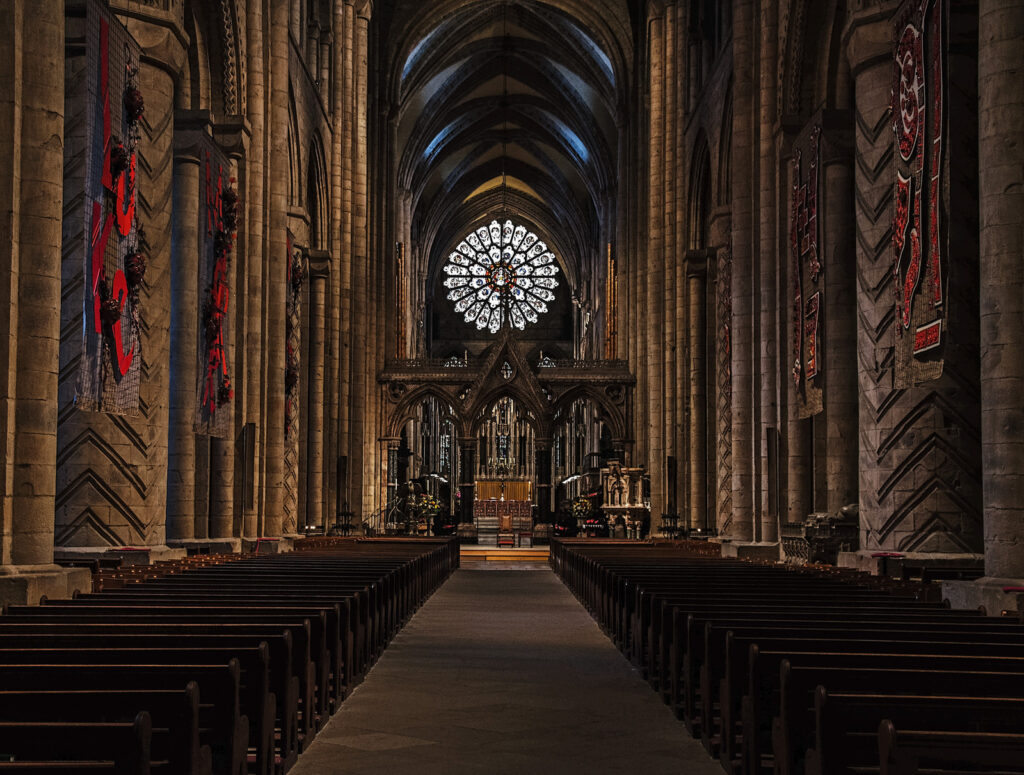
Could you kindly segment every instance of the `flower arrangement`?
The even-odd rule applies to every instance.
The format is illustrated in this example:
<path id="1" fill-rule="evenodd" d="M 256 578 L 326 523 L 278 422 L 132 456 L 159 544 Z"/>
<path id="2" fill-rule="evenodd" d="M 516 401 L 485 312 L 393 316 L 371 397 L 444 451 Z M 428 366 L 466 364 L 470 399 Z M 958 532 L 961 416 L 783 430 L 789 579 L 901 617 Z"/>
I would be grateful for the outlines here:
<path id="1" fill-rule="evenodd" d="M 436 516 L 441 511 L 442 507 L 440 500 L 435 497 L 428 494 L 422 495 L 417 504 L 421 516 L 430 517 Z"/>

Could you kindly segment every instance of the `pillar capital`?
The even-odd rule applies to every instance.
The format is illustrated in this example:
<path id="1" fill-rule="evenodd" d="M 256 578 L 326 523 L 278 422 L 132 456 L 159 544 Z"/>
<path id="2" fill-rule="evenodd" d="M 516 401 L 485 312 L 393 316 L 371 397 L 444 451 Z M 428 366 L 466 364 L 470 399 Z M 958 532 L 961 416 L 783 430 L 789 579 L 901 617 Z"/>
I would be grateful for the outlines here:
<path id="1" fill-rule="evenodd" d="M 883 2 L 867 4 L 849 14 L 842 38 L 851 73 L 854 78 L 865 70 L 888 62 L 894 55 L 893 29 L 892 18 L 900 4 L 895 0 L 887 0 Z"/>
<path id="2" fill-rule="evenodd" d="M 185 66 L 189 40 L 184 30 L 182 14 L 184 3 L 179 0 L 170 3 L 170 11 L 161 11 L 156 8 L 128 0 L 112 0 L 111 6 L 141 48 L 140 62 L 144 65 L 149 65 L 165 71 L 176 80 Z"/>

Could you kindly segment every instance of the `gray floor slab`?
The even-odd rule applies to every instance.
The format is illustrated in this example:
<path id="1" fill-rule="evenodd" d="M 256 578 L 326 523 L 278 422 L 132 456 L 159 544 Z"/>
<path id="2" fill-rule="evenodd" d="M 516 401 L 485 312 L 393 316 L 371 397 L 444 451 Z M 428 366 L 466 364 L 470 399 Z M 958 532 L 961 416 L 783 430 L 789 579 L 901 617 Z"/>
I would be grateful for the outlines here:
<path id="1" fill-rule="evenodd" d="M 722 772 L 611 644 L 592 619 L 550 570 L 473 571 L 462 569 L 437 591 L 398 635 L 365 680 L 344 703 L 292 771 L 293 775 L 333 775 L 337 773 L 390 773 L 492 775 L 511 773 L 621 773 L 718 775 Z"/>

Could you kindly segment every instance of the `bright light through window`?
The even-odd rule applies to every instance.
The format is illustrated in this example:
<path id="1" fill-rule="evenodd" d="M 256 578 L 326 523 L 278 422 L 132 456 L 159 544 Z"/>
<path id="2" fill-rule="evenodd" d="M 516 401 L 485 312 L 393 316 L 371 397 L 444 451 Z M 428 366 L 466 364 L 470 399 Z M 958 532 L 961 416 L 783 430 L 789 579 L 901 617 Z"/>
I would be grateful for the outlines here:
<path id="1" fill-rule="evenodd" d="M 508 220 L 502 225 L 495 220 L 467 235 L 450 257 L 443 271 L 448 275 L 443 285 L 449 289 L 448 299 L 454 302 L 456 312 L 464 315 L 465 321 L 496 334 L 505 324 L 522 331 L 528 323 L 537 323 L 540 314 L 548 312 L 547 304 L 555 299 L 554 289 L 558 286 L 555 258 L 544 242 L 523 226 Z"/>

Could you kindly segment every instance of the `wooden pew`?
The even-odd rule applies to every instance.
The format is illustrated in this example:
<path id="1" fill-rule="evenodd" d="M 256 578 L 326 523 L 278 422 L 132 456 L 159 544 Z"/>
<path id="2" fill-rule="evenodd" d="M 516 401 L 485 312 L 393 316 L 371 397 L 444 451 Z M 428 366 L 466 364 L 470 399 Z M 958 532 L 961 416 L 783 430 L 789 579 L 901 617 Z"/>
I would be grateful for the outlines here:
<path id="1" fill-rule="evenodd" d="M 882 718 L 902 727 L 923 728 L 933 731 L 955 731 L 1017 733 L 1024 731 L 1024 697 L 1002 698 L 998 697 L 955 696 L 861 693 L 830 693 L 821 685 L 815 691 L 814 716 L 814 747 L 806 752 L 805 775 L 853 775 L 878 765 L 877 733 Z"/>
<path id="2" fill-rule="evenodd" d="M 990 696 L 1014 697 L 1024 695 L 1024 672 L 1020 672 L 1020 661 L 1012 658 L 978 658 L 947 656 L 863 654 L 802 654 L 783 656 L 776 671 L 752 669 L 750 690 L 742 701 L 742 729 L 741 769 L 745 773 L 759 773 L 764 756 L 771 752 L 774 773 L 792 772 L 801 763 L 803 751 L 813 746 L 813 694 L 819 684 L 838 692 L 854 691 L 945 696 L 978 693 Z M 752 661 L 756 661 L 757 646 L 751 648 Z"/>
<path id="3" fill-rule="evenodd" d="M 197 683 L 189 682 L 183 690 L 91 690 L 65 691 L 43 690 L 0 691 L 0 722 L 130 722 L 145 710 L 152 720 L 151 758 L 155 761 L 165 761 L 168 772 L 186 775 L 210 775 L 212 768 L 211 748 L 200 743 L 200 697 Z"/>
<path id="4" fill-rule="evenodd" d="M 120 775 L 147 775 L 157 772 L 170 774 L 166 761 L 157 762 L 157 767 L 152 767 L 150 750 L 152 731 L 150 715 L 143 710 L 131 722 L 80 722 L 0 721 L 0 753 L 11 753 L 16 757 L 14 762 L 0 764 L 0 772 L 108 771 Z"/>
<path id="5" fill-rule="evenodd" d="M 737 743 L 743 695 L 750 681 L 747 671 L 751 647 L 756 645 L 761 662 L 756 668 L 772 674 L 777 668 L 774 660 L 799 653 L 818 652 L 864 654 L 885 653 L 895 655 L 916 654 L 929 656 L 956 655 L 963 657 L 1024 657 L 1024 644 L 1018 631 L 1007 639 L 991 641 L 982 633 L 961 633 L 958 639 L 949 639 L 949 635 L 928 638 L 919 630 L 895 628 L 887 631 L 874 631 L 870 634 L 851 631 L 840 637 L 781 637 L 769 630 L 763 634 L 739 636 L 729 631 L 724 647 L 724 661 L 720 666 L 713 660 L 706 661 L 701 671 L 702 729 L 708 730 L 704 744 L 713 755 L 719 753 L 712 744 L 710 731 L 713 727 L 714 706 L 717 699 L 720 717 L 720 750 L 723 761 L 731 761 L 738 752 Z"/>
<path id="6" fill-rule="evenodd" d="M 959 775 L 974 773 L 990 773 L 998 768 L 999 773 L 1024 773 L 1024 734 L 1005 734 L 959 731 L 941 731 L 906 729 L 897 730 L 892 721 L 885 719 L 879 725 L 878 740 L 880 767 L 880 775 L 916 775 L 926 766 L 931 773 L 937 768 L 949 772 L 954 770 Z"/>
<path id="7" fill-rule="evenodd" d="M 41 648 L 62 646 L 113 647 L 142 647 L 148 644 L 164 646 L 202 647 L 206 646 L 225 647 L 234 644 L 251 646 L 267 641 L 271 648 L 272 670 L 291 653 L 291 672 L 298 680 L 298 700 L 301 719 L 300 736 L 315 734 L 318 716 L 316 693 L 324 688 L 318 686 L 318 672 L 328 670 L 322 642 L 316 662 L 312 657 L 309 620 L 284 626 L 269 624 L 227 624 L 222 622 L 215 625 L 183 624 L 162 624 L 159 614 L 148 615 L 146 621 L 129 624 L 90 620 L 81 621 L 72 613 L 54 621 L 8 621 L 11 617 L 0 617 L 0 648 Z M 291 702 L 287 698 L 283 703 L 290 708 Z M 291 640 L 291 645 L 284 641 L 285 637 Z"/>
<path id="8" fill-rule="evenodd" d="M 36 664 L 0 664 L 0 688 L 6 691 L 29 690 L 79 691 L 86 690 L 121 691 L 140 689 L 179 691 L 193 680 L 199 687 L 203 702 L 200 707 L 200 741 L 210 746 L 213 772 L 217 775 L 248 775 L 247 752 L 249 736 L 249 720 L 240 710 L 241 672 L 237 658 L 223 664 L 161 665 L 115 664 L 40 665 Z"/>
<path id="9" fill-rule="evenodd" d="M 116 666 L 145 665 L 227 664 L 229 660 L 236 659 L 240 667 L 240 696 L 241 712 L 249 718 L 250 745 L 254 750 L 259 775 L 270 775 L 275 769 L 275 726 L 281 729 L 279 753 L 286 770 L 297 756 L 294 737 L 295 708 L 288 705 L 297 699 L 292 692 L 298 684 L 290 679 L 282 680 L 289 695 L 284 703 L 279 701 L 273 687 L 270 650 L 265 641 L 253 647 L 241 646 L 194 648 L 158 647 L 120 648 L 42 648 L 27 652 L 22 649 L 0 649 L 0 669 L 7 664 L 25 664 L 28 657 L 36 664 L 44 667 L 111 664 Z"/>

